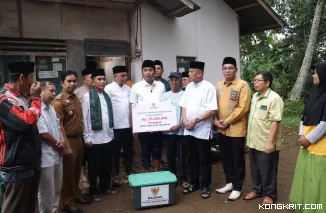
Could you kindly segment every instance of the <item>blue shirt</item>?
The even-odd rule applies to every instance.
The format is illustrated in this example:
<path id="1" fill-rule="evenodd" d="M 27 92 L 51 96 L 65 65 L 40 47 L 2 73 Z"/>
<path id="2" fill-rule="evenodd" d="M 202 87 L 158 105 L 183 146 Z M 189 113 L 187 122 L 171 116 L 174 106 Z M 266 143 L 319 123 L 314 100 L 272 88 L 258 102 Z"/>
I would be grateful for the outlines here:
<path id="1" fill-rule="evenodd" d="M 181 90 L 180 92 L 176 93 L 174 93 L 171 91 L 164 93 L 161 98 L 162 101 L 171 101 L 172 104 L 176 107 L 177 119 L 177 123 L 179 124 L 181 123 L 182 115 L 182 109 L 179 105 L 179 103 L 184 93 L 185 92 Z M 178 132 L 174 132 L 170 131 L 163 132 L 163 134 L 172 135 L 183 135 L 184 129 L 184 127 L 181 127 Z"/>

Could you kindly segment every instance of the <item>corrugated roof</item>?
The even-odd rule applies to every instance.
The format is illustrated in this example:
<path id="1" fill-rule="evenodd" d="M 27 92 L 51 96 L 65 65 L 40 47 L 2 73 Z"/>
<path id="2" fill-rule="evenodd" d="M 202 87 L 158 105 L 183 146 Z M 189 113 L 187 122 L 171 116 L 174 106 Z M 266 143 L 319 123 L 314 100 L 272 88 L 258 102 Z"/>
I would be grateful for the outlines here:
<path id="1" fill-rule="evenodd" d="M 284 27 L 285 23 L 273 9 L 263 0 L 224 0 L 239 16 L 240 31 L 240 35 L 243 35 L 275 28 L 279 28 Z M 170 16 L 175 17 L 179 17 L 183 16 L 200 9 L 200 1 L 197 1 L 199 5 L 198 5 L 190 0 L 185 2 L 190 2 L 195 6 L 192 8 L 190 8 L 185 5 L 182 0 L 150 0 L 146 1 L 153 4 L 161 11 Z M 215 0 L 220 1 L 222 0 Z"/>
<path id="2" fill-rule="evenodd" d="M 275 11 L 263 0 L 223 0 L 239 15 L 240 30 L 240 34 L 243 35 L 266 30 L 270 29 L 281 28 L 285 26 L 285 23 Z"/>

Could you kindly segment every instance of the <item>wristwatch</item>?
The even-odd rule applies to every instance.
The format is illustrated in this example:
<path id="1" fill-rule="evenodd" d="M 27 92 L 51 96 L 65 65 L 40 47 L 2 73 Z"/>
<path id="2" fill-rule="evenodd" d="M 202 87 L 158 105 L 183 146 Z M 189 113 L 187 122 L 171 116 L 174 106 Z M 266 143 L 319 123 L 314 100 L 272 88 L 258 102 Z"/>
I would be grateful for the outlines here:
<path id="1" fill-rule="evenodd" d="M 200 122 L 200 119 L 198 118 L 196 118 L 195 121 L 196 124 Z"/>

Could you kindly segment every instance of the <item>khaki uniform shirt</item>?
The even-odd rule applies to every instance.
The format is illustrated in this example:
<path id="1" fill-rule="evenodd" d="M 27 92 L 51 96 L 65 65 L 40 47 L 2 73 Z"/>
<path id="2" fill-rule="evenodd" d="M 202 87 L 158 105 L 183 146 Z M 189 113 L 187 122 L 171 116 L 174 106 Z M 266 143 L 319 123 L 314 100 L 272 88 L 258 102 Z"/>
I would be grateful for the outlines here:
<path id="1" fill-rule="evenodd" d="M 219 82 L 216 86 L 216 90 L 218 106 L 218 111 L 217 118 L 215 115 L 215 119 L 222 120 L 222 119 L 230 125 L 227 129 L 219 129 L 218 131 L 223 134 L 230 137 L 246 137 L 247 125 L 247 118 L 250 102 L 251 95 L 251 91 L 249 86 L 247 82 L 242 80 L 236 77 L 231 83 L 227 84 L 224 80 Z"/>
<path id="2" fill-rule="evenodd" d="M 251 108 L 250 112 L 248 130 L 247 143 L 247 147 L 255 149 L 259 151 L 265 151 L 265 145 L 269 137 L 271 128 L 272 122 L 279 122 L 282 120 L 284 105 L 282 98 L 275 92 L 269 89 L 265 95 L 261 96 L 257 93 L 253 95 L 251 103 Z M 273 144 L 275 144 L 275 151 L 280 150 L 281 136 L 281 131 L 279 127 L 278 132 L 274 139 Z"/>
<path id="3" fill-rule="evenodd" d="M 58 118 L 63 121 L 63 126 L 67 136 L 75 136 L 83 133 L 84 129 L 83 124 L 83 120 L 82 108 L 81 103 L 77 96 L 73 93 L 73 94 L 63 92 L 56 96 L 56 97 L 52 103 L 52 105 L 54 108 L 56 112 Z"/>

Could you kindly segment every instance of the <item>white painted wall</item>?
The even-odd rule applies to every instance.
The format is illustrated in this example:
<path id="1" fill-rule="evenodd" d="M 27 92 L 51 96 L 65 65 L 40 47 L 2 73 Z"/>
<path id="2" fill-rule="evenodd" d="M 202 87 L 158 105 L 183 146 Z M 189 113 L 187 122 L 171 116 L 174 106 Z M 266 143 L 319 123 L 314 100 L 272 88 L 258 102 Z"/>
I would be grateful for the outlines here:
<path id="1" fill-rule="evenodd" d="M 210 0 L 195 0 L 201 9 L 195 12 L 180 18 L 170 18 L 164 15 L 159 12 L 149 4 L 142 4 L 141 9 L 141 26 L 142 58 L 133 61 L 132 68 L 133 78 L 136 82 L 141 80 L 141 61 L 148 59 L 154 60 L 158 59 L 163 62 L 165 71 L 162 77 L 166 78 L 171 71 L 176 70 L 176 56 L 189 56 L 196 57 L 197 59 L 206 63 L 205 70 L 205 79 L 214 84 L 223 79 L 221 68 L 222 61 L 224 57 L 229 56 L 236 58 L 239 65 L 240 59 L 239 35 L 237 15 L 227 4 L 222 1 Z"/>

